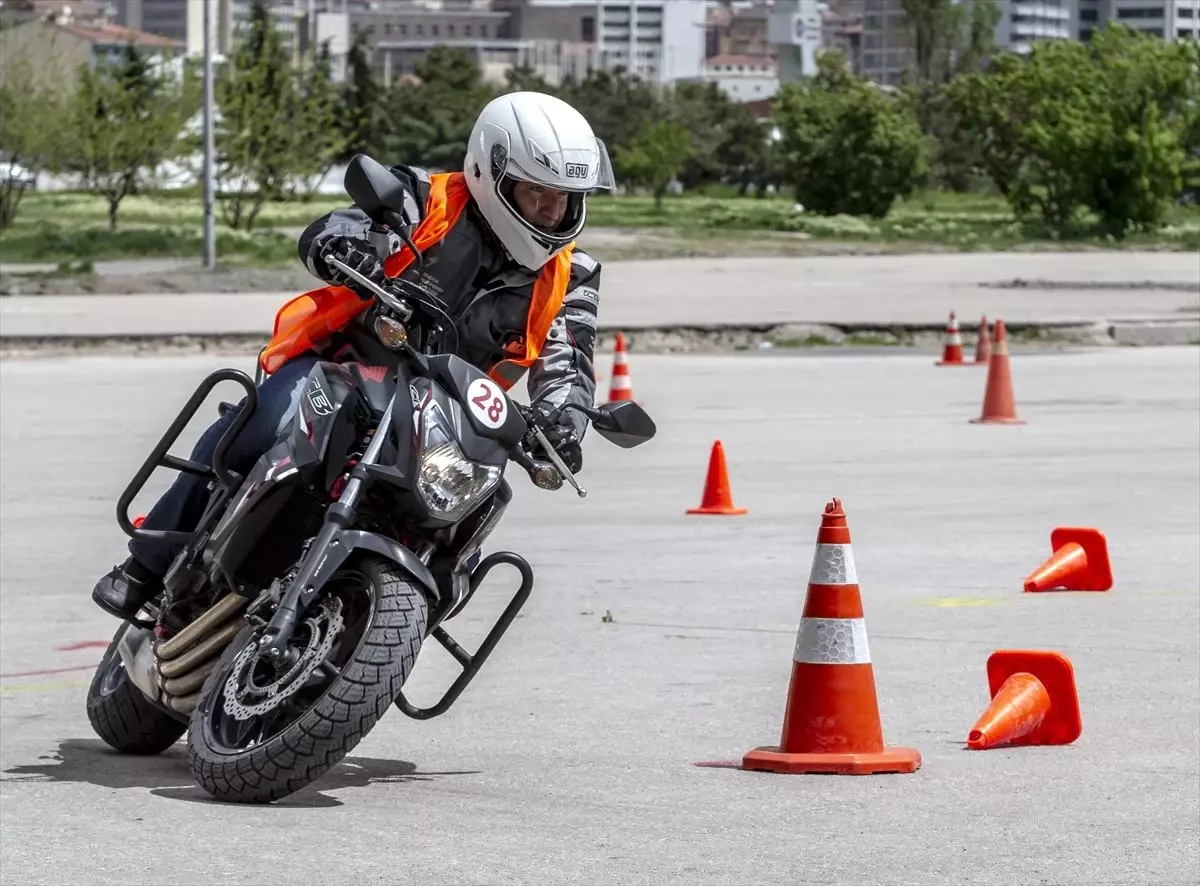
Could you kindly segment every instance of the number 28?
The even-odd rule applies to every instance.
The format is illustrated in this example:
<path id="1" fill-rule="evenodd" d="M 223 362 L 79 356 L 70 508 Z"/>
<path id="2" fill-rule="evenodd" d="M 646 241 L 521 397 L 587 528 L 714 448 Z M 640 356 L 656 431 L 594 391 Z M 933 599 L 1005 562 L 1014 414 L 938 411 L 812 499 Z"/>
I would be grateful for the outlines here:
<path id="1" fill-rule="evenodd" d="M 498 422 L 504 412 L 504 403 L 500 396 L 495 394 L 493 390 L 486 385 L 480 385 L 481 394 L 471 400 L 480 410 L 485 412 L 491 422 Z M 487 403 L 491 397 L 491 404 Z"/>

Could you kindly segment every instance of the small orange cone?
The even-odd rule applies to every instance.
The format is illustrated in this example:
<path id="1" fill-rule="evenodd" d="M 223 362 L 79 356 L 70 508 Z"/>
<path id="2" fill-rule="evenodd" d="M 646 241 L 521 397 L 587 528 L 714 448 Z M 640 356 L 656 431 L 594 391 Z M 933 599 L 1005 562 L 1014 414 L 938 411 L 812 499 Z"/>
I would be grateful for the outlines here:
<path id="1" fill-rule="evenodd" d="M 914 748 L 884 746 L 866 628 L 847 521 L 839 499 L 835 498 L 824 508 L 796 643 L 780 745 L 754 748 L 743 756 L 743 769 L 789 773 L 830 773 L 856 775 L 880 773 L 913 773 L 921 766 L 921 754 Z"/>
<path id="2" fill-rule="evenodd" d="M 133 523 L 134 528 L 140 528 L 146 518 L 146 515 L 139 515 L 134 518 Z"/>
<path id="3" fill-rule="evenodd" d="M 1106 537 L 1101 531 L 1088 527 L 1056 527 L 1051 534 L 1052 555 L 1025 579 L 1024 588 L 1025 592 L 1040 592 L 1055 589 L 1078 591 L 1106 591 L 1112 588 L 1113 579 Z"/>
<path id="4" fill-rule="evenodd" d="M 625 337 L 622 331 L 617 331 L 615 338 L 615 343 L 612 376 L 610 384 L 609 402 L 613 402 L 633 399 L 633 390 L 628 365 Z"/>
<path id="5" fill-rule="evenodd" d="M 747 513 L 747 508 L 734 506 L 727 471 L 724 450 L 721 441 L 717 439 L 712 446 L 701 505 L 687 510 L 686 514 L 715 515 L 741 515 Z"/>
<path id="6" fill-rule="evenodd" d="M 989 364 L 991 353 L 991 344 L 989 336 L 987 320 L 986 316 L 982 316 L 977 337 L 975 356 L 974 360 L 975 364 Z"/>
<path id="7" fill-rule="evenodd" d="M 973 423 L 992 423 L 1025 424 L 1025 420 L 1016 417 L 1014 402 L 1006 332 L 1003 320 L 997 319 L 995 323 L 985 394 L 981 416 L 969 420 Z"/>
<path id="8" fill-rule="evenodd" d="M 997 650 L 988 658 L 987 669 L 991 701 L 968 735 L 967 747 L 976 751 L 1001 746 L 1059 745 L 1073 743 L 1082 732 L 1081 716 L 1072 663 L 1062 653 L 1034 650 Z"/>
<path id="9" fill-rule="evenodd" d="M 949 317 L 949 321 L 944 333 L 944 346 L 942 358 L 934 365 L 966 365 L 963 358 L 962 339 L 955 312 L 951 311 Z"/>

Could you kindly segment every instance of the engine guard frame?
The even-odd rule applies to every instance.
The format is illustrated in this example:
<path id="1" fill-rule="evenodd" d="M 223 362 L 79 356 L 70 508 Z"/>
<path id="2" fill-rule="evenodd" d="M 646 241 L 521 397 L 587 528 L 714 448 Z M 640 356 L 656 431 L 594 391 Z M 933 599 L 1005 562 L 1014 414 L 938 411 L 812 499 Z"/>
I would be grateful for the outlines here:
<path id="1" fill-rule="evenodd" d="M 405 715 L 417 720 L 427 720 L 445 713 L 454 703 L 480 670 L 527 600 L 532 590 L 534 579 L 532 568 L 524 558 L 513 552 L 501 551 L 493 553 L 482 560 L 472 572 L 470 586 L 464 605 L 473 595 L 489 572 L 498 565 L 507 564 L 516 568 L 521 577 L 521 583 L 513 597 L 474 654 L 469 653 L 449 635 L 441 625 L 434 627 L 430 633 L 462 667 L 462 671 L 436 704 L 426 708 L 419 708 L 411 704 L 401 691 L 393 702 Z"/>
<path id="2" fill-rule="evenodd" d="M 215 480 L 227 496 L 237 489 L 244 477 L 225 466 L 224 459 L 232 443 L 236 440 L 258 406 L 258 391 L 253 381 L 241 370 L 224 368 L 212 372 L 202 380 L 119 497 L 116 508 L 117 522 L 124 533 L 134 540 L 171 543 L 187 543 L 196 536 L 198 530 L 190 531 L 142 529 L 133 525 L 128 512 L 133 500 L 143 488 L 155 469 L 163 467 L 194 475 L 209 481 Z M 169 451 L 193 417 L 198 413 L 208 395 L 223 381 L 235 381 L 246 390 L 246 402 L 219 440 L 215 448 L 211 467 L 201 463 L 171 455 Z M 216 509 L 211 501 L 204 517 L 210 517 Z M 228 409 L 220 408 L 221 415 Z"/>

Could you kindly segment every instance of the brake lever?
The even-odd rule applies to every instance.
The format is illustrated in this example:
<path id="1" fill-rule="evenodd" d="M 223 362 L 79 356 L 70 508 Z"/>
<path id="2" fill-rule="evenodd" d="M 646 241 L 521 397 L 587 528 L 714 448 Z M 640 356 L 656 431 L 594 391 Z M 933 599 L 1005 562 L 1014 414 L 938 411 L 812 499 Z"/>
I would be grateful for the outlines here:
<path id="1" fill-rule="evenodd" d="M 587 495 L 587 491 L 579 485 L 573 474 L 562 461 L 540 428 L 536 423 L 530 423 L 535 438 L 540 444 L 553 464 L 560 473 L 575 489 L 579 497 L 584 499 Z"/>
<path id="2" fill-rule="evenodd" d="M 412 309 L 386 290 L 339 259 L 331 255 L 323 259 L 326 264 L 335 267 L 353 279 L 380 299 L 384 304 L 401 315 L 401 319 L 406 322 L 411 319 L 413 313 Z"/>

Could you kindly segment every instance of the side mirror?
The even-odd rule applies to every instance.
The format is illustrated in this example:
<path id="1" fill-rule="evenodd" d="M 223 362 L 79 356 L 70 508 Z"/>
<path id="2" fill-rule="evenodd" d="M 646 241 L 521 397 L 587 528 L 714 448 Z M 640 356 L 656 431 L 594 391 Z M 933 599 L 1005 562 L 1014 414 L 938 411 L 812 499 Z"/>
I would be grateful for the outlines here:
<path id="1" fill-rule="evenodd" d="M 344 178 L 344 187 L 351 199 L 373 220 L 395 227 L 393 220 L 402 227 L 406 190 L 402 182 L 385 167 L 365 154 L 356 154 L 349 163 Z"/>
<path id="2" fill-rule="evenodd" d="M 638 404 L 631 400 L 603 404 L 592 416 L 592 425 L 599 434 L 611 442 L 623 448 L 632 448 L 652 439 L 656 433 L 656 425 L 646 411 Z"/>
<path id="3" fill-rule="evenodd" d="M 361 153 L 355 155 L 348 164 L 344 179 L 344 187 L 351 199 L 375 222 L 385 224 L 401 238 L 413 255 L 418 271 L 424 267 L 424 258 L 410 237 L 404 217 L 405 200 L 407 192 L 402 182 L 392 172 L 370 157 Z"/>

